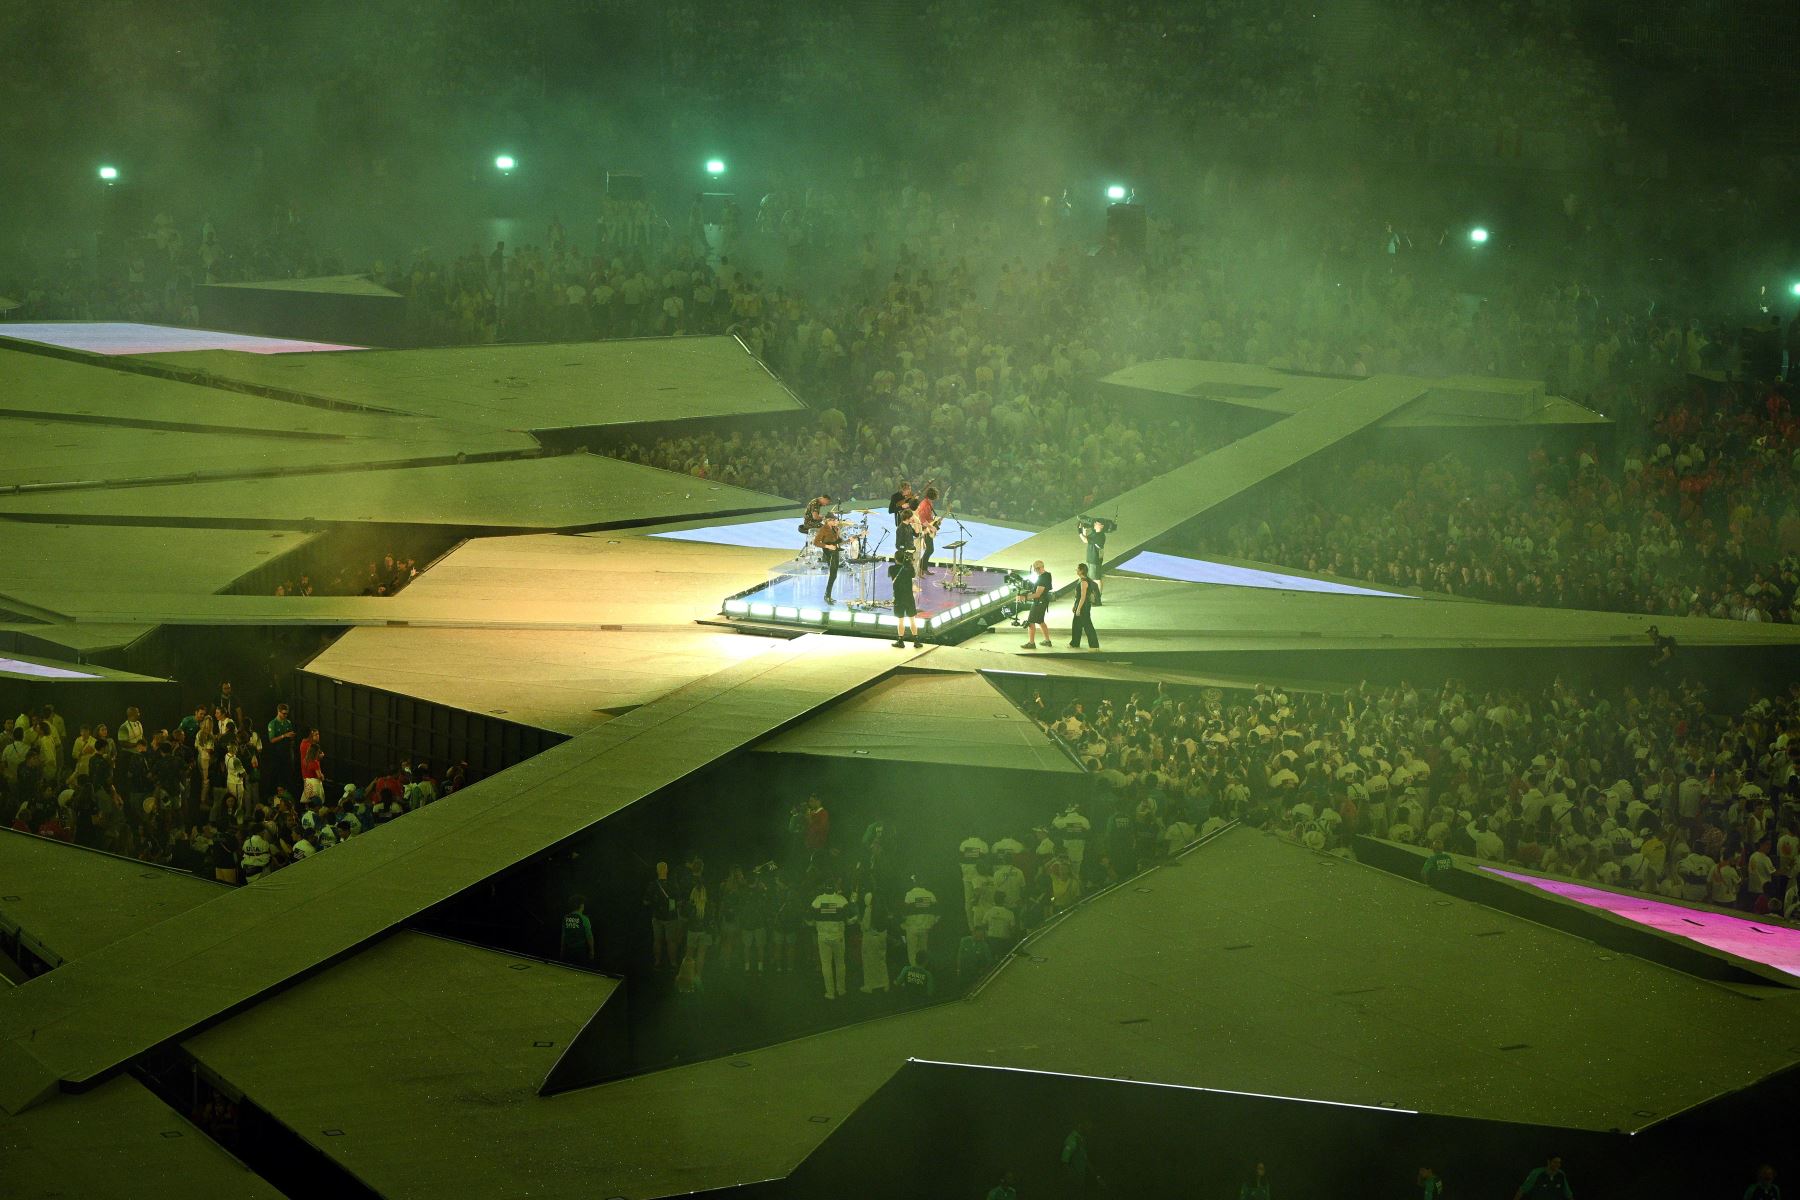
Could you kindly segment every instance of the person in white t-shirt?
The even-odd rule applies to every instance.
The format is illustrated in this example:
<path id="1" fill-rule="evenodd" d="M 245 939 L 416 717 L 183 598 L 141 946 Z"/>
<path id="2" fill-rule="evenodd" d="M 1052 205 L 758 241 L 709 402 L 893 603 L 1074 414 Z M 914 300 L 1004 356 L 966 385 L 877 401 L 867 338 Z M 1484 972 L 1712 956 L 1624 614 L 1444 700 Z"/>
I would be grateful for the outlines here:
<path id="1" fill-rule="evenodd" d="M 937 898 L 933 892 L 919 884 L 916 877 L 912 880 L 913 885 L 903 896 L 904 915 L 901 924 L 907 949 L 909 965 L 917 965 L 921 954 L 928 950 L 929 937 L 938 920 L 936 913 Z"/>
<path id="2" fill-rule="evenodd" d="M 850 902 L 842 893 L 840 885 L 834 880 L 811 902 L 812 922 L 816 934 L 818 954 L 826 999 L 836 999 L 845 994 L 846 988 L 846 923 L 850 915 Z"/>
<path id="3" fill-rule="evenodd" d="M 1009 943 L 1017 931 L 1018 924 L 1016 916 L 1012 908 L 997 901 L 987 908 L 984 917 L 984 924 L 988 939 L 998 947 Z"/>
<path id="4" fill-rule="evenodd" d="M 1679 881 L 1681 898 L 1691 901 L 1702 901 L 1706 899 L 1711 886 L 1714 868 L 1717 864 L 1709 857 L 1692 849 L 1675 863 L 1675 873 Z"/>
<path id="5" fill-rule="evenodd" d="M 1065 812 L 1054 819 L 1052 825 L 1061 836 L 1063 848 L 1069 860 L 1071 868 L 1079 875 L 1084 860 L 1086 837 L 1091 827 L 1089 820 L 1081 812 L 1078 805 L 1071 804 Z"/>
<path id="6" fill-rule="evenodd" d="M 1748 870 L 1747 882 L 1749 895 L 1753 902 L 1756 897 L 1765 895 L 1771 881 L 1776 873 L 1774 860 L 1771 854 L 1771 841 L 1765 837 L 1758 841 L 1756 848 L 1750 855 L 1747 862 Z"/>
<path id="7" fill-rule="evenodd" d="M 1709 887 L 1711 902 L 1717 905 L 1731 907 L 1736 905 L 1743 877 L 1733 862 L 1727 859 L 1719 861 L 1715 866 L 1711 876 Z"/>

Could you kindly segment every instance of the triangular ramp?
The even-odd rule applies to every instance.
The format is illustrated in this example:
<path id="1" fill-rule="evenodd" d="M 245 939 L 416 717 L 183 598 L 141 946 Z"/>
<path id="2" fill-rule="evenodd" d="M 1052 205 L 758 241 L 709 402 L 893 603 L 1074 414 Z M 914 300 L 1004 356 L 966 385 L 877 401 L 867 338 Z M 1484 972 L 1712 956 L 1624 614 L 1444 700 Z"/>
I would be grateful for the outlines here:
<path id="1" fill-rule="evenodd" d="M 769 739 L 756 748 L 764 752 L 1079 774 L 1082 768 L 1019 709 L 979 674 L 898 674 L 841 701 L 808 720 Z"/>

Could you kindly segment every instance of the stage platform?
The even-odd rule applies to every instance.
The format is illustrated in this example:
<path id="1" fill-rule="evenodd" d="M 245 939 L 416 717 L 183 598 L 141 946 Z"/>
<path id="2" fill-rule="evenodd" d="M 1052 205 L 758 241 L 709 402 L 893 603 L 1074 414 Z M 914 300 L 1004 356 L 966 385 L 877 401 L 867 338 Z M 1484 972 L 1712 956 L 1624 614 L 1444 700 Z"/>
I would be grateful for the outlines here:
<path id="1" fill-rule="evenodd" d="M 80 520 L 130 520 L 163 524 L 268 527 L 356 524 L 427 525 L 491 531 L 591 527 L 640 523 L 678 514 L 691 516 L 765 511 L 787 506 L 787 500 L 602 456 L 576 453 L 461 463 L 367 465 L 324 473 L 193 481 L 119 488 L 67 489 L 0 495 L 0 514 Z"/>
<path id="2" fill-rule="evenodd" d="M 228 885 L 57 841 L 0 828 L 0 928 L 22 940 L 37 956 L 54 966 L 87 955 L 232 891 Z"/>
<path id="3" fill-rule="evenodd" d="M 1114 519 L 1118 531 L 1108 535 L 1108 562 L 1142 550 L 1193 519 L 1418 402 L 1430 390 L 1431 380 L 1387 375 L 1358 380 L 1303 378 L 1292 385 L 1313 398 L 1296 412 L 1117 497 L 1088 506 L 1087 514 Z M 1081 548 L 1075 515 L 1011 548 L 1014 556 L 1051 562 L 1079 560 Z M 1072 578 L 1072 569 L 1057 576 L 1064 587 Z"/>
<path id="4" fill-rule="evenodd" d="M 380 829 L 281 872 L 279 886 L 243 888 L 108 946 L 0 997 L 0 1108 L 17 1113 L 42 1102 L 62 1086 L 85 1087 L 171 1038 L 179 1037 L 377 937 L 443 901 L 594 826 L 608 816 L 905 665 L 911 654 L 852 639 L 812 636 L 797 639 L 689 685 Z"/>
<path id="5" fill-rule="evenodd" d="M 756 745 L 756 752 L 858 759 L 909 764 L 934 763 L 968 769 L 984 768 L 1083 776 L 1083 768 L 984 676 L 960 673 L 916 673 L 909 671 L 883 680 Z"/>
<path id="6" fill-rule="evenodd" d="M 1257 651 L 1302 652 L 1313 655 L 1344 651 L 1390 653 L 1426 650 L 1496 651 L 1606 649 L 1648 657 L 1647 627 L 1656 624 L 1685 650 L 1743 649 L 1792 651 L 1800 648 L 1800 626 L 1495 604 L 1447 598 L 1341 595 L 1180 582 L 1121 575 L 1107 578 L 1104 606 L 1094 615 L 1102 650 L 1067 650 L 1069 598 L 1065 594 L 1049 612 L 1054 646 L 1048 651 L 1020 652 L 1014 639 L 993 635 L 964 642 L 959 652 L 978 651 L 1004 662 L 1006 670 L 1056 655 L 1095 655 L 1175 666 L 1197 665 L 1202 659 Z"/>
<path id="7" fill-rule="evenodd" d="M 1356 379 L 1313 375 L 1268 367 L 1190 359 L 1158 359 L 1125 368 L 1099 380 L 1100 388 L 1127 399 L 1155 398 L 1173 410 L 1195 412 L 1216 406 L 1226 406 L 1280 418 L 1330 398 L 1331 392 L 1317 383 L 1321 378 L 1336 383 L 1356 383 Z M 1477 376 L 1439 377 L 1419 403 L 1378 422 L 1379 429 L 1494 429 L 1516 427 L 1593 429 L 1612 424 L 1602 415 L 1561 397 L 1546 394 L 1540 381 Z"/>
<path id="8" fill-rule="evenodd" d="M 887 561 L 846 564 L 839 574 L 835 595 L 829 602 L 824 595 L 829 576 L 825 568 L 810 564 L 788 564 L 768 580 L 726 598 L 720 607 L 728 619 L 740 623 L 800 628 L 854 636 L 888 637 L 898 630 L 899 620 L 892 615 L 894 592 Z M 921 638 L 937 643 L 954 642 L 992 624 L 1015 593 L 1006 571 L 976 567 L 957 578 L 946 565 L 920 577 L 915 596 Z"/>
<path id="9" fill-rule="evenodd" d="M 318 1150 L 390 1199 L 531 1192 L 535 1197 L 672 1196 L 786 1177 L 911 1059 L 1250 1093 L 1563 1129 L 1641 1131 L 1726 1089 L 1750 1084 L 1788 1066 L 1796 1054 L 1766 1032 L 1795 1018 L 1797 992 L 1756 999 L 1426 887 L 1254 831 L 1231 830 L 1169 865 L 1096 899 L 1035 938 L 972 998 L 543 1099 L 534 1094 L 526 1038 L 561 1040 L 569 1024 L 530 998 L 535 971 L 515 974 L 519 1010 L 505 1045 L 458 1037 L 439 1040 L 431 1076 L 396 1068 L 379 1052 L 301 1062 L 267 1045 L 270 1032 L 377 984 L 388 1003 L 368 1007 L 360 1038 L 406 1045 L 420 1037 L 441 981 L 427 970 L 374 971 L 381 950 L 365 952 L 188 1041 L 187 1048 Z M 476 1012 L 509 1008 L 504 989 L 478 994 Z M 357 1122 L 357 1135 L 334 1136 L 340 1113 Z M 417 1128 L 433 1129 L 431 1153 L 420 1153 Z"/>
<path id="10" fill-rule="evenodd" d="M 545 432 L 699 420 L 804 413 L 804 406 L 733 336 L 697 336 L 585 342 L 365 351 L 352 354 L 250 355 L 213 351 L 156 355 L 148 361 L 166 366 L 203 371 L 220 380 L 382 411 L 489 426 Z"/>

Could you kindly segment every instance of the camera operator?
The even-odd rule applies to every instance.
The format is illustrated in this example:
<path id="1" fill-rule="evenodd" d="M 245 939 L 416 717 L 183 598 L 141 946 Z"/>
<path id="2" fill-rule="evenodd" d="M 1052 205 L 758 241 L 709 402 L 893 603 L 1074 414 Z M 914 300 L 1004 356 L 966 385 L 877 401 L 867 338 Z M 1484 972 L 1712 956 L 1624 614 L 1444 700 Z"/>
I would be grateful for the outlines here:
<path id="1" fill-rule="evenodd" d="M 1085 558 L 1088 577 L 1096 583 L 1103 577 L 1104 552 L 1106 536 L 1112 526 L 1111 522 L 1098 518 L 1080 517 L 1078 521 L 1079 535 L 1086 548 Z M 1094 592 L 1093 606 L 1101 604 L 1098 587 Z"/>

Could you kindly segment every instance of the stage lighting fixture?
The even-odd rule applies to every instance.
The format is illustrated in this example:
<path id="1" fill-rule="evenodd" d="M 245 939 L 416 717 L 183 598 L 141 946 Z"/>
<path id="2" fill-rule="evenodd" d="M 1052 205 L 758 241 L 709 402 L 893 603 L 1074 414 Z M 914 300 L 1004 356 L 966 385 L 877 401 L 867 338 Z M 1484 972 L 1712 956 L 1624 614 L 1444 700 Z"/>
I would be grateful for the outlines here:
<path id="1" fill-rule="evenodd" d="M 1484 227 L 1477 226 L 1471 229 L 1469 233 L 1470 242 L 1475 245 L 1481 245 L 1486 243 L 1489 239 L 1490 235 L 1489 230 Z"/>
<path id="2" fill-rule="evenodd" d="M 724 160 L 717 158 L 711 158 L 705 162 L 705 170 L 710 176 L 717 177 L 723 175 L 727 169 Z"/>
<path id="3" fill-rule="evenodd" d="M 119 175 L 117 168 L 110 165 L 104 165 L 98 168 L 98 176 L 103 182 L 112 183 L 118 179 Z"/>
<path id="4" fill-rule="evenodd" d="M 504 173 L 513 171 L 517 164 L 516 159 L 510 154 L 500 154 L 494 160 L 494 167 Z"/>
<path id="5" fill-rule="evenodd" d="M 1800 281 L 1795 281 L 1790 286 L 1790 293 L 1796 297 L 1800 297 Z"/>
<path id="6" fill-rule="evenodd" d="M 1125 186 L 1118 184 L 1107 186 L 1106 195 L 1109 200 L 1115 202 L 1123 202 L 1127 199 L 1129 192 Z"/>

